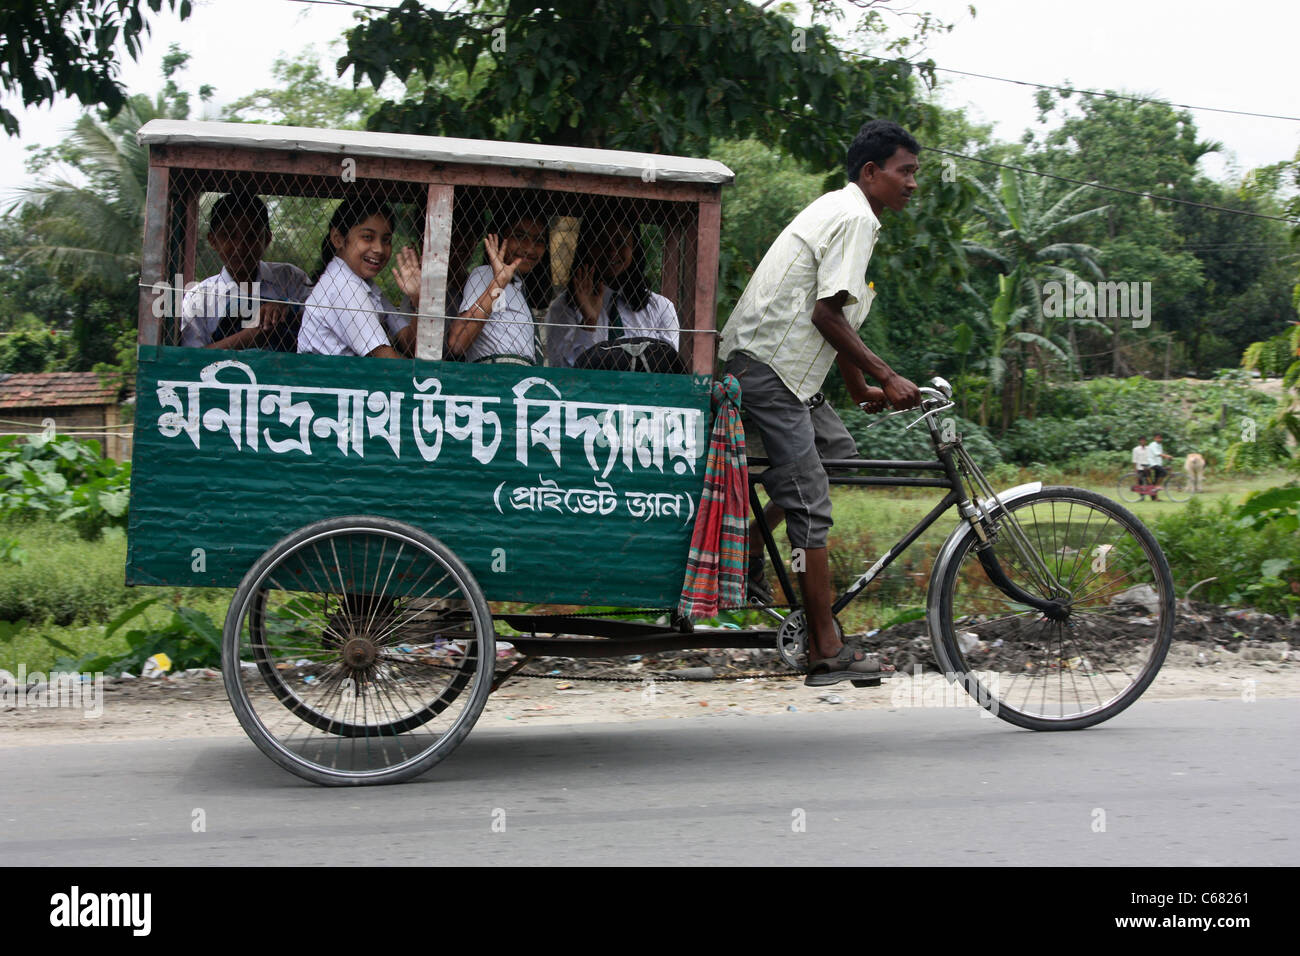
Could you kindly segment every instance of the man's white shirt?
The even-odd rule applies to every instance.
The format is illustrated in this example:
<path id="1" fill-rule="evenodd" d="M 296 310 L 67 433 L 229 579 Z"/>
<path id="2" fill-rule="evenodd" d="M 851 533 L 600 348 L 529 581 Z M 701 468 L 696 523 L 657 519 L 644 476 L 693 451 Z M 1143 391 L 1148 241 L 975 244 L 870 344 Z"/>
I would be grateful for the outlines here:
<path id="1" fill-rule="evenodd" d="M 613 289 L 605 288 L 601 310 L 593 327 L 586 326 L 580 309 L 570 301 L 568 293 L 563 293 L 552 302 L 546 317 L 546 349 L 547 365 L 554 367 L 572 367 L 578 356 L 593 346 L 608 340 L 611 319 L 610 308 L 614 298 Z M 675 349 L 679 347 L 679 324 L 676 310 L 668 299 L 656 293 L 650 293 L 645 306 L 639 310 L 634 310 L 620 298 L 618 311 L 624 337 L 648 337 L 666 342 Z"/>
<path id="2" fill-rule="evenodd" d="M 869 311 L 874 294 L 867 281 L 866 272 L 881 226 L 861 189 L 852 182 L 840 190 L 822 195 L 797 215 L 773 243 L 752 276 L 721 334 L 719 354 L 723 361 L 740 350 L 769 365 L 797 397 L 805 401 L 819 391 L 837 353 L 811 322 L 815 300 L 833 297 L 842 290 L 848 293 L 842 313 L 852 329 L 860 328 Z"/>
<path id="3" fill-rule="evenodd" d="M 335 256 L 327 265 L 306 302 L 298 342 L 299 353 L 364 356 L 382 346 L 391 346 L 393 337 L 410 323 L 410 316 L 400 314 L 372 280 L 365 280 L 355 274 L 340 257 Z"/>
<path id="4" fill-rule="evenodd" d="M 1148 467 L 1150 463 L 1148 450 L 1149 446 L 1139 445 L 1132 448 L 1131 459 L 1133 464 L 1136 468 L 1140 469 Z"/>
<path id="5" fill-rule="evenodd" d="M 1148 454 L 1148 465 L 1153 466 L 1162 466 L 1163 460 L 1163 449 L 1161 443 L 1153 441 L 1146 446 Z"/>
<path id="6" fill-rule="evenodd" d="M 488 317 L 466 353 L 466 360 L 472 362 L 500 356 L 518 357 L 531 362 L 537 362 L 534 319 L 523 292 L 522 277 L 516 275 L 498 297 Z M 468 313 L 492 282 L 494 271 L 490 264 L 473 269 L 466 281 L 459 312 Z M 474 319 L 480 314 L 475 310 Z"/>
<path id="7" fill-rule="evenodd" d="M 302 303 L 308 296 L 311 286 L 308 276 L 298 267 L 288 263 L 259 262 L 258 289 L 242 288 L 224 267 L 219 274 L 203 279 L 184 296 L 182 307 L 181 345 L 188 347 L 203 347 L 211 344 L 222 319 L 236 314 L 246 318 L 251 326 L 258 322 L 259 302 L 279 302 Z"/>

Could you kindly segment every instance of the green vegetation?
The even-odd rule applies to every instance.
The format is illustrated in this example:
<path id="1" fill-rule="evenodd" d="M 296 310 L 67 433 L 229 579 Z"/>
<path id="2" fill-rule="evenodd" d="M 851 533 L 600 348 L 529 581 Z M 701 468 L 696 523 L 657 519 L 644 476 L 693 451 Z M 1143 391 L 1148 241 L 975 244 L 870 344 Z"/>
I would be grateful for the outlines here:
<path id="1" fill-rule="evenodd" d="M 919 192 L 905 215 L 889 219 L 869 269 L 878 294 L 861 337 L 900 372 L 920 382 L 940 373 L 954 381 L 958 403 L 951 420 L 997 486 L 1028 480 L 1085 485 L 1108 495 L 1138 436 L 1161 432 L 1174 468 L 1188 451 L 1205 456 L 1213 501 L 1140 503 L 1133 508 L 1165 541 L 1180 589 L 1212 576 L 1195 596 L 1294 613 L 1297 588 L 1295 453 L 1300 356 L 1296 246 L 1300 230 L 1249 213 L 1300 218 L 1300 158 L 1213 182 L 1198 169 L 1198 159 L 1226 147 L 1200 138 L 1192 114 L 1164 103 L 1036 93 L 1042 122 L 1011 143 L 937 103 L 934 65 L 894 59 L 951 27 L 917 16 L 914 36 L 891 35 L 877 3 L 846 24 L 828 2 L 795 7 L 694 0 L 600 0 L 538 8 L 494 0 L 474 0 L 449 13 L 412 3 L 359 12 L 339 66 L 351 67 L 356 83 L 339 82 L 312 50 L 275 62 L 272 86 L 230 104 L 224 118 L 714 156 L 737 172 L 737 184 L 723 191 L 719 302 L 720 324 L 774 237 L 815 195 L 843 184 L 843 148 L 866 116 L 890 116 L 945 153 L 924 153 Z M 188 118 L 191 98 L 177 83 L 189 57 L 173 47 L 157 95 L 129 94 L 118 87 L 111 51 L 120 38 L 134 56 L 146 21 L 139 0 L 40 1 L 0 15 L 15 56 L 2 83 L 30 105 L 66 92 L 109 113 L 86 112 L 63 142 L 34 151 L 28 169 L 42 178 L 0 217 L 0 373 L 96 369 L 124 382 L 132 372 L 147 158 L 134 133 L 149 118 Z M 179 594 L 121 586 L 129 467 L 104 461 L 95 446 L 60 440 L 0 440 L 0 666 L 81 658 L 131 669 L 149 649 L 166 649 L 177 661 L 212 660 L 210 621 L 224 614 L 225 591 Z M 931 493 L 839 488 L 832 540 L 836 584 L 845 585 L 931 506 Z M 883 625 L 918 606 L 934 550 L 948 529 L 935 527 L 850 612 L 849 626 Z M 1152 284 L 1144 318 L 1046 309 L 1046 283 L 1073 279 Z M 929 457 L 925 432 L 870 422 L 853 410 L 844 416 L 864 453 L 874 457 Z M 1255 391 L 1239 365 L 1284 380 L 1281 399 Z M 188 16 L 188 2 L 150 0 L 147 8 Z M 1104 184 L 1133 192 L 1095 192 L 1076 182 Z M 842 387 L 833 374 L 826 391 L 842 405 Z M 1202 203 L 1173 206 L 1141 193 Z M 0 122 L 13 134 L 17 120 L 0 108 Z"/>
<path id="2" fill-rule="evenodd" d="M 126 558 L 125 530 L 131 466 L 103 458 L 97 442 L 38 435 L 0 438 L 0 666 L 12 671 L 20 660 L 32 671 L 79 664 L 78 669 L 139 672 L 142 661 L 160 651 L 170 654 L 176 667 L 213 666 L 219 661 L 219 646 L 209 641 L 224 613 L 228 592 L 191 591 L 184 597 L 190 607 L 178 606 L 182 595 L 158 588 L 128 589 L 123 583 Z M 103 622 L 118 616 L 107 628 Z"/>
<path id="3" fill-rule="evenodd" d="M 1194 499 L 1185 506 L 1154 523 L 1153 529 L 1169 561 L 1177 589 L 1181 593 L 1199 582 L 1205 582 L 1194 592 L 1197 600 L 1234 605 L 1249 605 L 1269 613 L 1292 614 L 1300 609 L 1300 542 L 1294 527 L 1295 496 L 1291 498 L 1291 520 L 1255 520 L 1260 516 L 1251 512 L 1251 502 L 1234 507 L 1226 496 L 1210 502 Z"/>
<path id="4" fill-rule="evenodd" d="M 183 592 L 159 588 L 128 588 L 123 584 L 127 541 L 122 533 L 112 528 L 96 540 L 88 540 L 67 524 L 58 524 L 47 518 L 0 521 L 0 667 L 13 671 L 21 660 L 29 670 L 50 670 L 60 658 L 121 656 L 121 666 L 98 668 L 113 673 L 126 670 L 139 674 L 139 667 L 130 666 L 132 648 L 125 640 L 131 629 L 179 637 L 174 618 L 181 613 L 187 635 L 191 624 L 187 615 L 197 613 L 221 626 L 231 591 L 220 589 L 190 589 Z M 105 624 L 126 609 L 146 599 L 152 599 L 125 631 L 107 632 Z M 205 666 L 213 666 L 218 657 L 209 657 Z M 14 560 L 15 549 L 22 559 Z"/>
<path id="5" fill-rule="evenodd" d="M 71 437 L 34 435 L 0 437 L 0 520 L 48 517 L 59 523 L 67 522 L 86 539 L 96 539 L 106 529 L 125 530 L 129 497 L 130 463 L 119 463 L 102 455 L 98 441 L 80 441 Z"/>

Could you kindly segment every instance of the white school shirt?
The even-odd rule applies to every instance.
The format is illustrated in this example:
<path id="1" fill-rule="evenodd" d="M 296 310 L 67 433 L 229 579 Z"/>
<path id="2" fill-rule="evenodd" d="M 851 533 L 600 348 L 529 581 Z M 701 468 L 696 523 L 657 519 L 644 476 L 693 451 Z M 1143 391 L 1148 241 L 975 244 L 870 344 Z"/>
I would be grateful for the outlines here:
<path id="1" fill-rule="evenodd" d="M 364 356 L 382 346 L 392 346 L 392 338 L 410 323 L 410 317 L 400 314 L 372 280 L 364 280 L 353 272 L 341 257 L 335 256 L 327 265 L 307 300 L 298 339 L 298 352 L 328 355 Z"/>
<path id="2" fill-rule="evenodd" d="M 1136 468 L 1141 469 L 1149 466 L 1148 446 L 1140 445 L 1132 448 L 1132 462 Z"/>
<path id="3" fill-rule="evenodd" d="M 724 360 L 740 350 L 773 368 L 782 381 L 802 401 L 819 392 L 837 352 L 811 322 L 815 301 L 848 291 L 842 313 L 852 329 L 859 329 L 868 314 L 874 294 L 866 279 L 866 271 L 881 227 L 862 190 L 852 182 L 840 190 L 821 196 L 798 214 L 773 243 L 752 276 L 720 336 L 719 357 Z"/>
<path id="4" fill-rule="evenodd" d="M 547 365 L 554 367 L 572 367 L 580 354 L 595 345 L 608 340 L 611 316 L 610 312 L 615 293 L 606 287 L 596 325 L 589 328 L 584 324 L 581 309 L 570 301 L 567 293 L 563 293 L 553 301 L 547 315 L 546 351 Z M 618 302 L 618 310 L 624 337 L 648 337 L 666 342 L 676 350 L 679 346 L 679 323 L 675 309 L 669 299 L 651 292 L 643 309 L 634 310 L 620 298 Z"/>
<path id="5" fill-rule="evenodd" d="M 222 319 L 238 313 L 243 298 L 251 297 L 265 301 L 301 303 L 307 298 L 311 285 L 308 276 L 298 267 L 288 263 L 261 261 L 259 265 L 258 289 L 242 289 L 224 266 L 219 274 L 204 279 L 185 295 L 182 305 L 181 345 L 188 347 L 202 347 L 211 343 Z M 255 309 L 249 323 L 257 321 Z"/>
<path id="6" fill-rule="evenodd" d="M 1148 454 L 1148 464 L 1152 466 L 1163 466 L 1163 451 L 1162 444 L 1153 440 L 1146 446 Z"/>
<path id="7" fill-rule="evenodd" d="M 488 317 L 466 353 L 466 360 L 471 363 L 501 356 L 517 357 L 534 364 L 538 363 L 533 315 L 524 295 L 522 277 L 517 274 L 498 297 Z M 459 313 L 468 312 L 492 282 L 494 271 L 490 265 L 483 265 L 473 270 L 467 279 L 463 293 Z M 475 311 L 476 320 L 480 313 Z"/>

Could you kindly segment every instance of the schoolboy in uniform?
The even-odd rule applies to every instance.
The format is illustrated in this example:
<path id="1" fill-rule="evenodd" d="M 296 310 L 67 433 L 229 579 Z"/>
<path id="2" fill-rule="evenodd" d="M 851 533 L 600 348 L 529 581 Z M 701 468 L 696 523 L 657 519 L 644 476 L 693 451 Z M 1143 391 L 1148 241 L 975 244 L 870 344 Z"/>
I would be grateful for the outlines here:
<path id="1" fill-rule="evenodd" d="M 268 209 L 259 197 L 246 193 L 230 193 L 219 198 L 211 210 L 207 240 L 222 261 L 223 271 L 198 283 L 183 299 L 181 339 L 182 346 L 224 349 L 263 349 L 279 351 L 296 351 L 301 310 L 296 304 L 304 302 L 311 288 L 307 275 L 293 264 L 261 261 L 271 240 Z"/>
<path id="2" fill-rule="evenodd" d="M 814 200 L 781 233 L 756 269 L 721 335 L 719 354 L 726 371 L 740 380 L 744 414 L 756 427 L 771 463 L 764 482 L 773 503 L 785 511 L 790 545 L 803 551 L 805 570 L 799 574 L 809 632 L 810 687 L 880 674 L 880 663 L 843 644 L 834 624 L 826 540 L 832 521 L 828 479 L 817 448 L 855 448 L 840 419 L 825 404 L 810 408 L 833 362 L 839 366 L 851 396 L 866 411 L 878 411 L 886 402 L 898 409 L 917 406 L 920 391 L 867 348 L 857 333 L 875 295 L 865 276 L 880 228 L 879 216 L 885 208 L 901 212 L 916 188 L 918 142 L 894 122 L 876 120 L 864 124 L 847 152 L 848 186 Z M 867 386 L 864 373 L 881 383 L 884 389 Z"/>

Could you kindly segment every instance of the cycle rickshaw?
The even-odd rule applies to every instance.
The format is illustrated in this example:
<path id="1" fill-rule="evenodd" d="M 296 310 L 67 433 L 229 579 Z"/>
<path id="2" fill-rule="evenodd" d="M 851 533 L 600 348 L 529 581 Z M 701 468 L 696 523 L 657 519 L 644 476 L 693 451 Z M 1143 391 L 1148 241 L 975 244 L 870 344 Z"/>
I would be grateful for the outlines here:
<path id="1" fill-rule="evenodd" d="M 512 627 L 511 641 L 522 655 L 603 656 L 689 648 L 774 647 L 795 673 L 804 663 L 803 615 L 797 604 L 767 609 L 771 626 L 744 630 L 700 628 L 675 615 L 695 519 L 700 509 L 710 428 L 721 188 L 734 178 L 720 163 L 680 157 L 402 135 L 155 120 L 139 133 L 150 154 L 140 316 L 138 396 L 127 575 L 129 584 L 236 587 L 223 636 L 223 678 L 236 716 L 255 744 L 283 768 L 320 785 L 391 783 L 420 774 L 449 754 L 470 731 L 497 682 L 496 625 Z M 948 385 L 937 379 L 917 415 L 936 447 L 933 460 L 828 462 L 845 470 L 832 483 L 946 488 L 935 510 L 866 570 L 835 604 L 838 612 L 939 517 L 955 507 L 959 520 L 933 565 L 926 620 L 941 668 L 998 716 L 1033 729 L 1076 729 L 1105 720 L 1133 702 L 1156 676 L 1173 632 L 1173 589 L 1166 563 L 1149 531 L 1127 511 L 1092 492 L 1030 483 L 996 494 L 941 416 L 951 405 Z M 274 238 L 265 258 L 308 260 L 338 202 L 363 191 L 381 194 L 394 211 L 396 242 L 418 249 L 420 271 L 414 357 L 401 359 L 179 347 L 184 289 L 216 266 L 200 242 L 204 215 L 217 196 L 238 191 L 265 197 Z M 523 201 L 548 225 L 547 253 L 537 267 L 538 307 L 565 282 L 581 229 L 616 216 L 643 244 L 647 278 L 676 309 L 685 375 L 444 361 L 443 336 L 486 233 Z M 660 609 L 660 624 L 585 613 L 535 613 L 553 605 Z M 769 529 L 763 532 L 782 590 L 795 594 Z M 990 672 L 976 647 L 1009 648 L 1011 661 Z M 751 505 L 764 478 L 750 474 Z"/>

